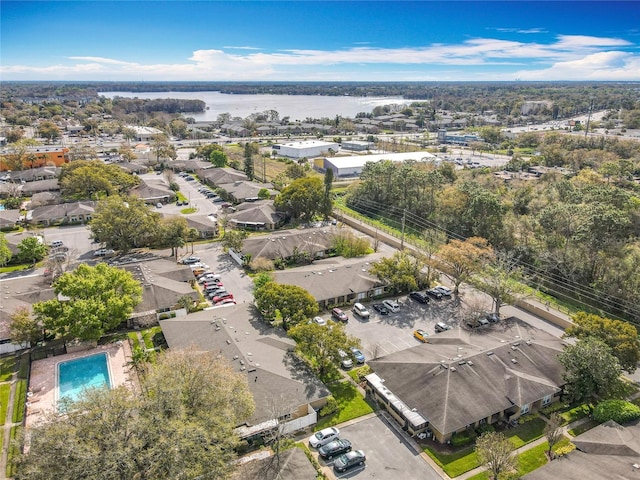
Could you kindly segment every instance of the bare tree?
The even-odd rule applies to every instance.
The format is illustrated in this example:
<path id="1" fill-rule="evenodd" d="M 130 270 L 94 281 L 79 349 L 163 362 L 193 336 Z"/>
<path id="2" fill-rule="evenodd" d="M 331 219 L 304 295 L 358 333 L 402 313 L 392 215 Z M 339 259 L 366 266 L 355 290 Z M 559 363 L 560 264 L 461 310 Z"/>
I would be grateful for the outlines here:
<path id="1" fill-rule="evenodd" d="M 286 431 L 286 423 L 284 420 L 291 412 L 295 410 L 295 406 L 282 395 L 277 398 L 271 398 L 268 409 L 271 417 L 275 423 L 274 427 L 262 434 L 265 444 L 271 447 L 273 454 L 263 468 L 264 478 L 271 478 L 268 472 L 279 472 L 281 467 L 282 453 L 286 450 L 288 445 L 291 441 L 291 437 L 290 433 Z"/>
<path id="2" fill-rule="evenodd" d="M 562 427 L 562 423 L 563 419 L 557 412 L 553 412 L 549 418 L 549 420 L 544 430 L 544 434 L 547 440 L 548 444 L 548 450 L 547 454 L 549 459 L 553 460 L 554 456 L 553 447 L 559 442 L 563 435 Z"/>
<path id="3" fill-rule="evenodd" d="M 501 474 L 516 470 L 517 466 L 517 458 L 514 454 L 514 446 L 501 432 L 486 432 L 479 437 L 476 442 L 476 451 L 479 462 L 487 467 L 493 479 L 497 480 Z"/>

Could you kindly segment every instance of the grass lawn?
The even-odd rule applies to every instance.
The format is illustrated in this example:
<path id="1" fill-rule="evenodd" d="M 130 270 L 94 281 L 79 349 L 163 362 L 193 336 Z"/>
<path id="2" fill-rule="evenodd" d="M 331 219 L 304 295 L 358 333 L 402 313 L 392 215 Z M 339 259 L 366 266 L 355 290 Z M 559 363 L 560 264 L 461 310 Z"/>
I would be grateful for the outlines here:
<path id="1" fill-rule="evenodd" d="M 7 407 L 9 400 L 11 384 L 2 384 L 0 387 L 0 425 L 4 425 L 6 419 Z"/>
<path id="2" fill-rule="evenodd" d="M 543 436 L 546 423 L 540 418 L 534 419 L 504 432 L 507 437 L 513 444 L 516 449 Z"/>
<path id="3" fill-rule="evenodd" d="M 27 379 L 21 379 L 16 383 L 16 387 L 13 408 L 12 417 L 12 421 L 15 423 L 21 422 L 23 420 L 25 408 L 25 403 L 27 399 Z"/>
<path id="4" fill-rule="evenodd" d="M 423 450 L 451 477 L 456 477 L 479 466 L 478 458 L 475 452 L 475 447 L 471 446 L 453 453 L 441 453 L 434 449 L 427 447 Z"/>
<path id="5" fill-rule="evenodd" d="M 338 382 L 327 386 L 336 400 L 339 408 L 336 413 L 320 419 L 315 428 L 316 431 L 331 426 L 368 414 L 373 412 L 373 408 L 367 403 L 362 395 L 355 386 L 348 382 Z"/>
<path id="6" fill-rule="evenodd" d="M 11 378 L 16 366 L 16 361 L 15 357 L 11 356 L 12 357 L 7 357 L 0 360 L 0 382 L 9 381 Z"/>
<path id="7" fill-rule="evenodd" d="M 579 419 L 589 416 L 591 412 L 590 406 L 586 404 L 582 404 L 560 413 L 561 417 L 565 420 L 566 423 L 570 423 Z"/>
<path id="8" fill-rule="evenodd" d="M 190 208 L 181 209 L 180 212 L 182 214 L 191 214 L 196 212 L 197 210 L 197 209 L 193 207 L 188 207 Z"/>

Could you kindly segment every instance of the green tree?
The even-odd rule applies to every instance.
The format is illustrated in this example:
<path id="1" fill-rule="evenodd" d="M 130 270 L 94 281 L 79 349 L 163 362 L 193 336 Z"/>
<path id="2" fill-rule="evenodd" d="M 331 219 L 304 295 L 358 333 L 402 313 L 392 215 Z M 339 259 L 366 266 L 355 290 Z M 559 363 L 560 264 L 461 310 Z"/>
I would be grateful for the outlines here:
<path id="1" fill-rule="evenodd" d="M 267 271 L 263 271 L 256 274 L 253 279 L 254 290 L 258 290 L 267 283 L 274 281 L 272 273 Z"/>
<path id="2" fill-rule="evenodd" d="M 9 327 L 10 337 L 14 343 L 34 343 L 43 339 L 43 328 L 39 321 L 31 315 L 29 308 L 25 307 L 19 307 L 10 315 L 9 322 Z"/>
<path id="3" fill-rule="evenodd" d="M 161 159 L 169 159 L 174 160 L 177 158 L 177 154 L 175 148 L 168 140 L 167 136 L 164 134 L 159 134 L 154 136 L 151 142 L 151 149 L 156 158 L 156 162 L 159 163 Z"/>
<path id="4" fill-rule="evenodd" d="M 98 199 L 111 195 L 124 195 L 134 186 L 140 184 L 140 179 L 126 172 L 118 166 L 106 164 L 98 160 L 87 161 L 82 159 L 63 166 L 59 179 L 59 183 L 62 194 L 65 198 L 80 200 L 87 199 Z"/>
<path id="5" fill-rule="evenodd" d="M 38 127 L 38 131 L 40 136 L 46 138 L 50 141 L 60 137 L 60 131 L 58 127 L 54 122 L 48 121 L 42 121 Z"/>
<path id="6" fill-rule="evenodd" d="M 322 212 L 324 215 L 325 220 L 331 215 L 333 208 L 332 189 L 332 185 L 334 177 L 333 170 L 330 168 L 326 170 L 324 178 L 324 188 L 322 208 Z"/>
<path id="7" fill-rule="evenodd" d="M 10 262 L 12 257 L 12 253 L 8 245 L 8 241 L 4 233 L 0 232 L 0 267 L 4 267 Z"/>
<path id="8" fill-rule="evenodd" d="M 261 188 L 258 193 L 258 197 L 261 199 L 268 199 L 272 196 L 271 195 L 270 191 L 266 188 Z"/>
<path id="9" fill-rule="evenodd" d="M 514 452 L 514 447 L 510 440 L 501 432 L 486 432 L 477 439 L 475 448 L 480 464 L 485 465 L 488 469 L 492 479 L 497 480 L 501 475 L 517 469 L 518 460 Z"/>
<path id="10" fill-rule="evenodd" d="M 618 360 L 622 369 L 630 373 L 634 372 L 640 359 L 640 341 L 636 327 L 628 322 L 606 318 L 597 315 L 584 312 L 579 312 L 571 316 L 573 325 L 566 329 L 565 334 L 566 337 L 584 338 L 593 337 L 600 339 L 607 345 Z"/>
<path id="11" fill-rule="evenodd" d="M 418 289 L 424 282 L 424 277 L 422 271 L 424 265 L 422 261 L 405 251 L 401 251 L 394 253 L 393 257 L 386 257 L 371 265 L 369 270 L 371 274 L 376 276 L 383 282 L 390 286 L 394 292 L 405 292 Z"/>
<path id="12" fill-rule="evenodd" d="M 348 258 L 363 256 L 370 252 L 371 246 L 366 237 L 359 237 L 350 231 L 344 231 L 335 235 L 332 240 L 332 247 L 338 255 Z"/>
<path id="13" fill-rule="evenodd" d="M 619 424 L 624 424 L 634 420 L 640 418 L 640 407 L 631 402 L 613 399 L 599 402 L 593 410 L 593 418 L 597 421 L 601 423 L 612 420 Z"/>
<path id="14" fill-rule="evenodd" d="M 126 252 L 134 248 L 149 246 L 156 236 L 155 232 L 158 224 L 159 215 L 148 208 L 141 199 L 133 197 L 125 197 L 113 196 L 97 203 L 89 228 L 95 240 L 119 251 Z"/>
<path id="15" fill-rule="evenodd" d="M 56 298 L 33 305 L 33 311 L 48 333 L 60 338 L 76 338 L 84 340 L 98 340 L 105 332 L 115 328 L 128 319 L 134 308 L 141 300 L 142 288 L 137 280 L 126 270 L 110 266 L 105 263 L 99 263 L 93 267 L 82 263 L 72 272 L 63 273 L 53 284 Z"/>
<path id="16" fill-rule="evenodd" d="M 306 177 L 306 172 L 303 166 L 296 163 L 293 163 L 287 167 L 284 172 L 286 176 L 292 180 L 296 180 L 297 179 Z"/>
<path id="17" fill-rule="evenodd" d="M 296 341 L 297 345 L 296 349 L 307 361 L 314 372 L 321 376 L 333 373 L 337 370 L 336 366 L 340 364 L 340 357 L 337 351 L 341 349 L 347 352 L 350 347 L 360 347 L 359 340 L 346 334 L 344 324 L 340 323 L 329 322 L 329 325 L 319 325 L 314 322 L 302 322 L 290 328 L 288 335 Z"/>
<path id="18" fill-rule="evenodd" d="M 317 214 L 322 212 L 323 186 L 322 179 L 315 177 L 306 177 L 295 180 L 289 185 L 283 189 L 279 195 L 275 199 L 274 204 L 277 209 L 286 213 L 295 220 L 300 220 L 303 222 L 310 222 Z"/>
<path id="19" fill-rule="evenodd" d="M 567 345 L 557 358 L 566 370 L 562 377 L 567 383 L 565 390 L 572 401 L 582 403 L 591 403 L 600 399 L 606 399 L 618 393 L 621 385 L 621 368 L 617 359 L 612 353 L 610 348 L 602 341 L 594 337 L 589 336 L 577 341 L 575 345 Z"/>
<path id="20" fill-rule="evenodd" d="M 157 242 L 159 245 L 171 247 L 171 255 L 177 257 L 179 248 L 185 246 L 189 238 L 190 230 L 186 218 L 179 216 L 173 216 L 175 217 L 162 218 L 159 224 L 157 238 Z"/>
<path id="21" fill-rule="evenodd" d="M 248 142 L 244 145 L 244 172 L 250 180 L 254 180 L 254 164 L 253 155 L 257 147 Z"/>
<path id="22" fill-rule="evenodd" d="M 238 253 L 242 251 L 243 241 L 248 237 L 248 233 L 243 230 L 229 230 L 231 231 L 226 231 L 222 240 L 222 245 L 226 250 L 231 249 Z"/>
<path id="23" fill-rule="evenodd" d="M 99 478 L 107 480 L 164 480 L 205 478 L 228 479 L 234 468 L 233 462 L 238 441 L 234 429 L 249 418 L 255 408 L 244 374 L 235 372 L 227 361 L 217 359 L 213 353 L 170 350 L 158 356 L 155 364 L 150 364 L 148 373 L 142 379 L 142 388 L 133 391 L 126 388 L 88 390 L 64 415 L 53 415 L 29 432 L 29 449 L 19 458 L 17 478 L 70 480 L 81 478 Z"/>
<path id="24" fill-rule="evenodd" d="M 46 256 L 48 250 L 46 245 L 43 242 L 41 237 L 34 236 L 23 239 L 18 245 L 19 252 L 18 257 L 22 262 L 35 264 Z"/>
<path id="25" fill-rule="evenodd" d="M 228 163 L 228 157 L 223 151 L 219 150 L 213 150 L 208 158 L 215 167 L 225 167 Z"/>
<path id="26" fill-rule="evenodd" d="M 440 248 L 436 255 L 436 267 L 452 278 L 454 285 L 454 293 L 458 294 L 460 285 L 468 280 L 485 265 L 494 258 L 493 250 L 489 245 L 486 239 L 478 237 L 472 237 L 463 241 L 454 239 Z"/>
<path id="27" fill-rule="evenodd" d="M 254 295 L 256 304 L 262 315 L 270 323 L 282 318 L 283 326 L 286 330 L 291 326 L 307 320 L 318 313 L 318 304 L 308 291 L 296 285 L 279 284 L 275 282 L 268 282 L 255 290 Z"/>

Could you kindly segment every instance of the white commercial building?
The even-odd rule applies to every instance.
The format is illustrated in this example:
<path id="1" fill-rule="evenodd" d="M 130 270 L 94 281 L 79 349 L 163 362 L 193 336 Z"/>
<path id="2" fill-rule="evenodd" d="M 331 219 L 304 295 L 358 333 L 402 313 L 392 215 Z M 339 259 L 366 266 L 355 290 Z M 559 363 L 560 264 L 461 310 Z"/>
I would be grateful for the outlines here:
<path id="1" fill-rule="evenodd" d="M 330 150 L 337 152 L 339 149 L 339 144 L 334 142 L 316 141 L 300 141 L 290 143 L 273 145 L 273 149 L 276 153 L 279 156 L 298 159 L 303 158 L 310 158 L 327 155 Z"/>
<path id="2" fill-rule="evenodd" d="M 428 152 L 407 152 L 403 153 L 384 154 L 368 155 L 362 155 L 343 157 L 324 158 L 324 169 L 332 169 L 335 177 L 348 177 L 359 176 L 367 162 L 378 162 L 384 160 L 389 160 L 393 162 L 403 162 L 409 160 L 414 160 L 420 162 L 441 162 L 440 158 Z"/>
<path id="3" fill-rule="evenodd" d="M 158 129 L 153 127 L 139 126 L 130 126 L 129 128 L 135 131 L 137 141 L 148 141 L 153 139 L 157 135 L 165 133 Z"/>

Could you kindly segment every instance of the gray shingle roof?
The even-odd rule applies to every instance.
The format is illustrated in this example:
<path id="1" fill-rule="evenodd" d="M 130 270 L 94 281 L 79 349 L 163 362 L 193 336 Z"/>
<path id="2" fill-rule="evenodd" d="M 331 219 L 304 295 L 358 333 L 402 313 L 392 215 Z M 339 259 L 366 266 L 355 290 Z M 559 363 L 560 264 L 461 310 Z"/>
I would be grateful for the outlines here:
<path id="1" fill-rule="evenodd" d="M 513 334 L 520 325 L 524 330 L 525 325 L 516 318 L 492 327 L 491 332 L 485 330 L 483 335 L 472 335 L 459 329 L 441 333 L 430 338 L 431 343 L 419 345 L 369 362 L 372 370 L 385 380 L 385 386 L 410 408 L 416 408 L 436 429 L 445 434 L 450 433 L 503 410 L 533 402 L 558 392 L 562 383 L 562 367 L 556 359 L 562 348 L 562 341 L 540 330 L 527 328 L 527 337 Z M 515 324 L 516 329 L 507 327 L 506 323 Z"/>
<path id="2" fill-rule="evenodd" d="M 297 231 L 285 231 L 270 235 L 253 237 L 244 240 L 242 254 L 249 254 L 254 258 L 262 257 L 270 259 L 283 258 L 291 257 L 295 250 L 314 254 L 317 252 L 322 252 L 331 248 L 333 240 L 336 234 L 336 229 L 330 228 L 320 229 Z"/>

